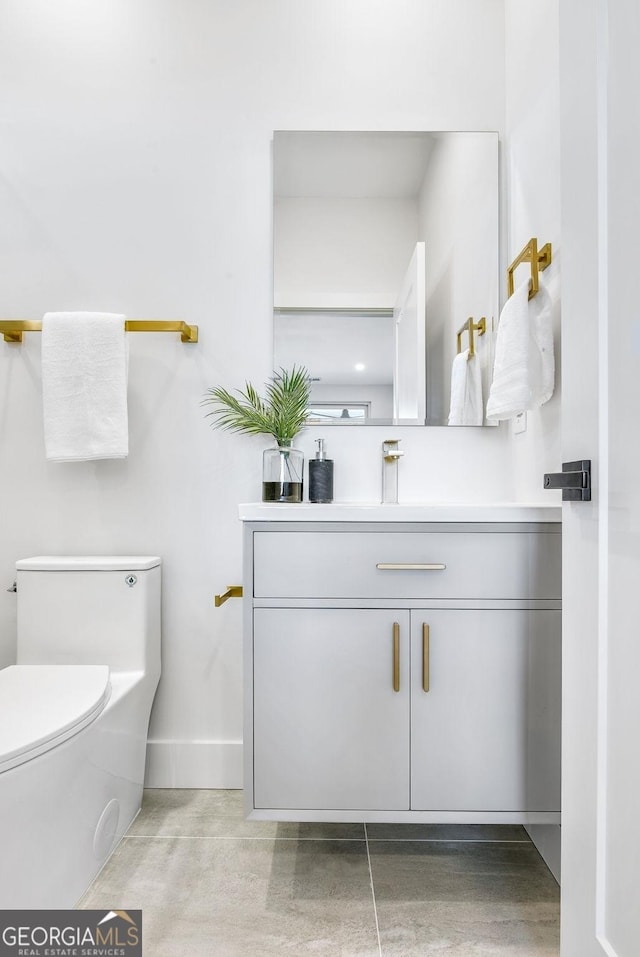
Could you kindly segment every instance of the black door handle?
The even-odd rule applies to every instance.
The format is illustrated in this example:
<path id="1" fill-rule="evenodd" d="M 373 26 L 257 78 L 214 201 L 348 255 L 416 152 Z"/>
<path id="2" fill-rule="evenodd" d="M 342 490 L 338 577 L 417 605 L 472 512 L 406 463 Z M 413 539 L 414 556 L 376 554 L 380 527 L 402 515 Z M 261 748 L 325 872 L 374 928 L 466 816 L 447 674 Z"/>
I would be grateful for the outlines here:
<path id="1" fill-rule="evenodd" d="M 544 473 L 544 489 L 562 489 L 562 501 L 591 501 L 591 460 L 581 460 L 572 462 L 563 463 L 561 473 Z"/>

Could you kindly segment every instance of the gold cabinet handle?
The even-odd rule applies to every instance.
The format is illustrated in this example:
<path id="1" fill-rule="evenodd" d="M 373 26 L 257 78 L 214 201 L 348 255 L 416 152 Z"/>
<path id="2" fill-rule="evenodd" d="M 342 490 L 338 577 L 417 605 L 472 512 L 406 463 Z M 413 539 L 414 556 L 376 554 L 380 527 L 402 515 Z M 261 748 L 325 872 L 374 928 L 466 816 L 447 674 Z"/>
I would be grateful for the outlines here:
<path id="1" fill-rule="evenodd" d="M 398 622 L 393 622 L 393 688 L 394 692 L 399 692 L 400 688 L 400 627 Z"/>
<path id="2" fill-rule="evenodd" d="M 429 670 L 430 668 L 430 648 L 429 644 L 430 634 L 429 625 L 424 622 L 422 627 L 423 659 L 423 674 L 422 676 L 423 692 L 429 692 L 430 676 Z"/>
<path id="3" fill-rule="evenodd" d="M 227 586 L 227 590 L 223 594 L 214 596 L 214 601 L 215 607 L 219 607 L 230 598 L 239 598 L 243 596 L 243 587 L 240 585 L 233 585 L 231 586 Z"/>
<path id="4" fill-rule="evenodd" d="M 427 571 L 444 570 L 446 569 L 446 564 L 440 563 L 377 563 L 376 568 L 380 570 L 423 570 Z"/>

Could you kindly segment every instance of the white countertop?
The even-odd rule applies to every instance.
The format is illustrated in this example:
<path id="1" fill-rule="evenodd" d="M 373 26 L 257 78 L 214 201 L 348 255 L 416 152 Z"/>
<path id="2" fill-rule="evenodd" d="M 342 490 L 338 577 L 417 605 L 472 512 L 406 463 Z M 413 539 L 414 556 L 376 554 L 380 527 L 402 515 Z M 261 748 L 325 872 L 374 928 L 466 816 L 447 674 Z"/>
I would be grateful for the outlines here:
<path id="1" fill-rule="evenodd" d="M 337 522 L 558 522 L 562 521 L 562 506 L 539 503 L 479 503 L 475 504 L 437 503 L 391 504 L 369 503 L 345 503 L 335 502 L 330 504 L 292 503 L 258 503 L 239 504 L 239 517 L 241 521 Z"/>

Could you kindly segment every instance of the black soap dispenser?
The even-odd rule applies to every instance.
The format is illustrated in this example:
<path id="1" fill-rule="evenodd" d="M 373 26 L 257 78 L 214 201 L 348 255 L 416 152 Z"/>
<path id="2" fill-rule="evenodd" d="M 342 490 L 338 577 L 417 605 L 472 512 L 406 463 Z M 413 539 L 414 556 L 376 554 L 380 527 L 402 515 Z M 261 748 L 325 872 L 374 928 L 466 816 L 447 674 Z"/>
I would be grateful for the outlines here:
<path id="1" fill-rule="evenodd" d="M 327 459 L 324 447 L 324 439 L 320 438 L 316 440 L 318 447 L 314 459 L 309 460 L 309 501 L 313 503 L 331 503 L 333 499 L 333 460 Z"/>

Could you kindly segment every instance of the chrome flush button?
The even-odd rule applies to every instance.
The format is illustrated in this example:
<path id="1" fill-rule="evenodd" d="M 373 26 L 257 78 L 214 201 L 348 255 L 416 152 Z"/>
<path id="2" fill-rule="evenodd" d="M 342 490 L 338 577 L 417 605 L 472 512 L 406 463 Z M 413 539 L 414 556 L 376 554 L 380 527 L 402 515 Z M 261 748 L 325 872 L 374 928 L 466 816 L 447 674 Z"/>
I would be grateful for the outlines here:
<path id="1" fill-rule="evenodd" d="M 137 578 L 135 575 L 131 574 L 125 577 L 125 581 L 126 583 L 129 587 L 133 587 L 137 582 Z"/>

